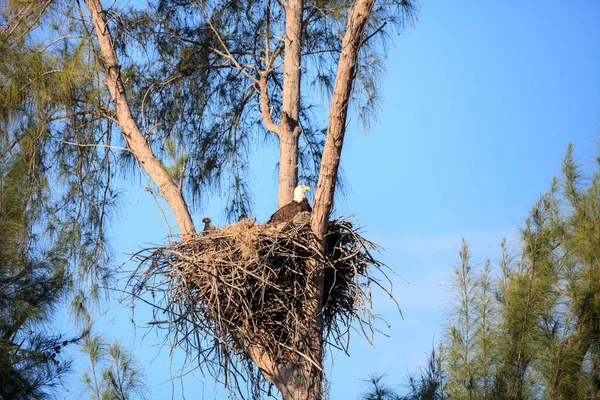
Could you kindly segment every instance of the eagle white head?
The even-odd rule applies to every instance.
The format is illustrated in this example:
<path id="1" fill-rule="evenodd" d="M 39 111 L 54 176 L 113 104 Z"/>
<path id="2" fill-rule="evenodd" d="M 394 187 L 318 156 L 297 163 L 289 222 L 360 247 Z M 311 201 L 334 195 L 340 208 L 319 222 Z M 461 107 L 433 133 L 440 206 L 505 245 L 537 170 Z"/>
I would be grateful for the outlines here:
<path id="1" fill-rule="evenodd" d="M 300 185 L 295 188 L 294 192 L 294 196 L 293 200 L 297 202 L 301 202 L 302 200 L 306 198 L 305 191 L 310 191 L 310 187 L 305 185 Z"/>

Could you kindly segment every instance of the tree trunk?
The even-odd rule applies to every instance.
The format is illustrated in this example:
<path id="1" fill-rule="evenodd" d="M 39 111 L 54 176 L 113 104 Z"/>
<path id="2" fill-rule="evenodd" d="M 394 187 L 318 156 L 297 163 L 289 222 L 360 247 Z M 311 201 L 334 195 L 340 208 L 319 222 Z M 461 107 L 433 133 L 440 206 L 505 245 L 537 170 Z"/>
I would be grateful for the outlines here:
<path id="1" fill-rule="evenodd" d="M 322 375 L 321 371 L 304 359 L 299 359 L 294 363 L 289 364 L 282 368 L 277 368 L 277 373 L 274 377 L 273 383 L 280 392 L 284 400 L 322 400 Z"/>
<path id="2" fill-rule="evenodd" d="M 322 381 L 323 377 L 320 358 L 322 353 L 321 332 L 311 332 L 307 329 L 306 333 L 294 350 L 304 353 L 288 358 L 285 363 L 277 363 L 266 353 L 260 343 L 254 343 L 239 337 L 235 337 L 236 342 L 240 345 L 265 376 L 277 389 L 281 393 L 283 400 L 322 400 Z M 311 349 L 306 349 L 305 343 L 307 337 L 319 337 L 319 342 L 312 341 Z"/>
<path id="3" fill-rule="evenodd" d="M 316 234 L 320 249 L 323 254 L 327 251 L 324 240 L 332 207 L 347 117 L 347 107 L 350 99 L 359 49 L 363 39 L 364 30 L 375 0 L 357 0 L 348 15 L 346 30 L 342 43 L 342 49 L 338 65 L 338 71 L 329 113 L 329 124 L 312 214 L 311 227 Z M 323 323 L 321 309 L 324 287 L 324 275 L 322 271 L 313 276 L 305 309 L 308 320 L 305 338 L 311 359 L 316 362 L 317 366 L 299 357 L 298 361 L 275 367 L 274 375 L 268 378 L 280 391 L 284 400 L 320 400 L 322 396 L 322 347 Z M 279 206 L 290 202 L 293 188 L 297 183 L 297 136 L 301 132 L 296 120 L 290 119 L 284 104 L 291 96 L 284 85 L 282 118 L 280 140 L 281 151 L 280 156 Z M 285 77 L 290 85 L 297 84 L 299 95 L 300 73 L 299 55 L 296 63 L 284 68 Z M 290 132 L 293 128 L 297 132 L 295 143 L 296 155 L 290 155 L 292 144 L 284 140 L 286 131 Z M 295 4 L 290 1 L 287 5 L 286 24 L 286 33 L 292 8 Z M 282 173 L 295 162 L 294 171 Z M 289 32 L 286 37 L 286 62 L 287 60 L 287 48 L 290 37 Z M 299 105 L 300 100 L 299 96 L 293 100 Z M 293 73 L 297 73 L 297 78 L 293 78 Z"/>
<path id="4" fill-rule="evenodd" d="M 278 206 L 281 207 L 292 200 L 294 188 L 298 185 L 298 140 L 301 130 L 299 125 L 301 68 L 301 44 L 302 34 L 303 0 L 288 0 L 285 4 L 286 21 L 285 26 L 285 48 L 283 68 L 284 72 L 282 96 L 282 110 L 279 136 L 280 150 L 280 155 L 278 189 Z"/>
<path id="5" fill-rule="evenodd" d="M 278 207 L 280 208 L 292 201 L 294 189 L 298 184 L 298 154 L 299 136 L 293 133 L 287 132 L 282 132 L 279 138 L 280 153 L 279 168 L 278 197 Z"/>
<path id="6" fill-rule="evenodd" d="M 133 117 L 126 98 L 126 92 L 120 76 L 120 67 L 106 18 L 106 15 L 99 0 L 84 0 L 90 12 L 94 28 L 98 41 L 101 53 L 101 58 L 105 68 L 105 82 L 108 87 L 114 106 L 117 120 L 127 144 L 137 160 L 160 190 L 162 196 L 170 206 L 181 234 L 185 237 L 194 234 L 195 230 L 188 208 L 180 189 L 165 170 L 160 162 L 155 156 L 140 130 Z"/>
<path id="7" fill-rule="evenodd" d="M 329 125 L 324 149 L 311 222 L 311 228 L 316 235 L 323 254 L 325 250 L 324 236 L 327 230 L 335 189 L 347 117 L 347 108 L 350 98 L 357 60 L 365 27 L 375 0 L 356 0 L 348 15 L 345 35 L 343 39 L 336 80 L 329 115 Z M 321 308 L 324 286 L 324 277 L 322 271 L 313 276 L 310 286 L 309 298 L 305 308 L 306 327 L 301 339 L 290 351 L 298 353 L 283 362 L 274 361 L 264 352 L 259 344 L 252 344 L 236 337 L 237 342 L 260 369 L 268 380 L 278 388 L 284 400 L 321 400 L 323 376 L 322 366 L 323 344 L 323 326 Z M 187 206 L 179 189 L 154 155 L 132 116 L 126 100 L 125 91 L 120 75 L 120 68 L 104 12 L 99 0 L 84 0 L 90 10 L 106 71 L 106 80 L 114 105 L 118 122 L 129 147 L 152 180 L 156 183 L 173 212 L 182 235 L 194 234 L 194 227 Z M 301 130 L 299 126 L 303 0 L 289 0 L 285 3 L 286 29 L 281 123 L 279 127 L 271 123 L 266 126 L 278 134 L 280 145 L 279 184 L 278 202 L 280 207 L 292 200 L 294 187 L 298 185 L 298 141 Z M 262 114 L 268 114 L 268 102 L 261 100 Z M 267 98 L 266 79 L 261 87 L 261 95 Z"/>
<path id="8" fill-rule="evenodd" d="M 345 35 L 342 42 L 342 48 L 338 64 L 338 69 L 329 112 L 329 122 L 314 201 L 311 224 L 311 228 L 318 238 L 323 238 L 327 231 L 331 211 L 333 203 L 341 154 L 346 127 L 347 115 L 359 52 L 362 43 L 365 26 L 370 16 L 375 0 L 356 0 L 348 15 Z"/>

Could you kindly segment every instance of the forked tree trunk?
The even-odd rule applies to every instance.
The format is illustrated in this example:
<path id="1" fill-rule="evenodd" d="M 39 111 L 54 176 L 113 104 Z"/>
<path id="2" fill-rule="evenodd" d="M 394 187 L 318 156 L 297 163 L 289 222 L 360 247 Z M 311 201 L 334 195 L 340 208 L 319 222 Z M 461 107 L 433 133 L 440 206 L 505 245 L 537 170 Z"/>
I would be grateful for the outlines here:
<path id="1" fill-rule="evenodd" d="M 294 188 L 298 185 L 298 156 L 299 138 L 301 131 L 299 120 L 301 88 L 301 68 L 303 0 L 289 0 L 284 4 L 285 12 L 285 42 L 281 122 L 279 127 L 273 126 L 268 115 L 268 102 L 266 86 L 266 80 L 261 81 L 261 108 L 267 129 L 278 133 L 280 150 L 278 188 L 278 205 L 280 208 L 292 200 Z M 284 400 L 321 400 L 322 393 L 322 323 L 308 317 L 302 343 L 296 350 L 304 354 L 288 358 L 285 363 L 273 363 L 265 365 L 267 357 L 255 348 L 248 353 L 261 369 L 267 378 L 280 392 Z"/>
<path id="2" fill-rule="evenodd" d="M 342 50 L 339 58 L 337 75 L 329 113 L 329 123 L 313 208 L 311 227 L 319 241 L 321 252 L 326 253 L 324 238 L 327 231 L 332 207 L 347 119 L 347 114 L 359 51 L 362 43 L 364 31 L 372 10 L 375 0 L 356 0 L 348 15 L 346 29 L 342 44 Z M 305 341 L 310 348 L 309 353 L 316 366 L 299 357 L 296 363 L 289 363 L 284 366 L 278 366 L 274 369 L 279 372 L 273 381 L 280 391 L 284 400 L 321 400 L 322 396 L 323 372 L 322 374 L 323 326 L 321 307 L 324 289 L 324 275 L 322 270 L 320 274 L 315 274 L 309 287 L 308 303 L 305 307 L 307 318 Z"/>
<path id="3" fill-rule="evenodd" d="M 312 213 L 311 228 L 319 240 L 321 250 L 325 252 L 324 237 L 327 230 L 335 189 L 347 117 L 347 109 L 350 98 L 358 54 L 363 38 L 363 34 L 375 0 L 356 0 L 349 12 L 339 60 L 337 76 L 329 112 L 329 123 Z M 302 341 L 294 350 L 300 354 L 283 362 L 274 362 L 263 350 L 260 345 L 245 343 L 238 339 L 239 344 L 281 393 L 284 400 L 322 400 L 322 381 L 323 327 L 321 309 L 324 286 L 323 273 L 314 276 L 310 286 L 308 304 L 304 306 L 306 323 Z M 118 122 L 129 147 L 138 161 L 160 190 L 173 212 L 178 226 L 183 235 L 194 234 L 194 225 L 181 192 L 155 156 L 132 116 L 125 94 L 125 89 L 120 76 L 120 68 L 103 9 L 99 0 L 84 0 L 90 10 L 106 73 L 105 79 L 113 101 Z M 301 131 L 299 124 L 301 63 L 301 47 L 303 0 L 289 0 L 285 3 L 286 17 L 286 34 L 284 64 L 284 80 L 281 123 L 279 127 L 272 123 L 268 128 L 278 134 L 280 141 L 279 189 L 278 202 L 280 206 L 291 201 L 294 187 L 298 184 L 298 139 Z M 261 100 L 261 112 L 267 113 L 268 103 Z"/>
<path id="4" fill-rule="evenodd" d="M 348 106 L 350 99 L 358 56 L 365 28 L 371 13 L 375 0 L 357 0 L 349 12 L 338 65 L 338 70 L 329 113 L 329 124 L 321 162 L 321 168 L 315 196 L 311 221 L 311 228 L 318 238 L 321 251 L 326 252 L 324 237 L 327 231 L 332 207 L 347 119 Z M 321 400 L 323 380 L 322 366 L 323 344 L 323 322 L 321 312 L 321 307 L 324 289 L 324 276 L 322 272 L 313 277 L 309 290 L 308 303 L 305 307 L 307 321 L 303 337 L 304 345 L 310 348 L 297 348 L 312 360 L 299 355 L 283 364 L 273 363 L 258 349 L 254 348 L 247 352 L 263 372 L 269 381 L 273 383 L 281 393 L 284 400 Z M 297 184 L 297 166 L 298 144 L 297 136 L 290 136 L 293 140 L 286 141 L 285 133 L 295 128 L 299 136 L 300 129 L 298 125 L 286 127 L 286 102 L 289 98 L 284 86 L 284 111 L 279 133 L 280 143 L 279 206 L 291 201 L 293 189 Z M 293 100 L 299 105 L 299 97 L 300 69 L 295 69 L 299 62 L 299 57 L 297 63 L 290 63 L 288 69 L 284 67 L 284 76 L 293 84 L 297 83 L 298 97 Z M 286 8 L 286 32 L 288 27 L 290 9 Z M 290 78 L 289 71 L 298 73 L 297 77 Z M 264 113 L 267 109 L 266 102 L 261 106 Z M 293 7 L 294 3 L 290 0 L 286 7 Z M 288 43 L 286 39 L 286 57 L 288 53 Z M 264 118 L 267 123 L 270 118 Z M 286 38 L 292 37 L 287 33 Z"/>

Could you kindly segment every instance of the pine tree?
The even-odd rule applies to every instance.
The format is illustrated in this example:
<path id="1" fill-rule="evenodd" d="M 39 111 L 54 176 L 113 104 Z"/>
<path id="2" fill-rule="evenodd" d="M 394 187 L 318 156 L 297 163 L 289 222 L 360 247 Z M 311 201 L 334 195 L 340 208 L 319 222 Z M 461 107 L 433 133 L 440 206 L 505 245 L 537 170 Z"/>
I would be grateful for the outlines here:
<path id="1" fill-rule="evenodd" d="M 83 373 L 82 378 L 85 388 L 85 392 L 89 394 L 92 400 L 122 400 L 145 399 L 148 390 L 142 369 L 131 352 L 123 348 L 117 340 L 110 344 L 104 338 L 92 334 L 85 337 L 82 347 L 82 351 L 87 357 L 89 361 L 89 369 Z"/>
<path id="2" fill-rule="evenodd" d="M 454 267 L 453 286 L 453 298 L 455 303 L 451 310 L 451 320 L 446 333 L 447 344 L 444 351 L 446 356 L 448 379 L 446 389 L 452 398 L 461 399 L 473 399 L 477 388 L 475 367 L 476 339 L 476 326 L 479 317 L 476 313 L 478 301 L 476 294 L 477 282 L 476 272 L 471 262 L 470 250 L 467 243 L 463 240 L 460 256 L 460 263 Z"/>
<path id="3" fill-rule="evenodd" d="M 39 228 L 52 234 L 51 240 L 61 244 L 76 293 L 71 305 L 84 329 L 91 325 L 90 305 L 97 302 L 112 273 L 105 231 L 118 196 L 114 180 L 130 182 L 143 179 L 149 192 L 165 201 L 171 211 L 182 239 L 189 239 L 197 233 L 191 214 L 205 196 L 226 191 L 230 221 L 251 214 L 247 158 L 252 144 L 265 137 L 279 144 L 278 204 L 288 203 L 299 178 L 316 184 L 311 224 L 321 255 L 327 252 L 325 240 L 338 181 L 341 153 L 350 107 L 355 106 L 367 120 L 377 103 L 377 82 L 385 49 L 380 41 L 392 27 L 400 27 L 412 18 L 414 7 L 410 0 L 377 1 L 369 0 L 310 2 L 301 0 L 224 2 L 214 1 L 156 1 L 148 8 L 121 9 L 114 3 L 107 8 L 101 1 L 17 0 L 4 2 L 0 24 L 0 121 L 5 157 L 29 142 L 35 151 L 36 165 L 53 184 L 41 188 L 46 219 L 39 219 Z M 309 298 L 303 308 L 309 321 L 302 336 L 308 338 L 294 360 L 268 361 L 258 346 L 246 346 L 243 351 L 286 398 L 322 398 L 323 324 L 320 311 L 324 294 L 324 272 L 314 275 Z M 316 114 L 311 81 L 325 91 L 329 105 Z"/>
<path id="4" fill-rule="evenodd" d="M 564 159 L 561 179 L 553 180 L 549 191 L 541 196 L 530 212 L 520 233 L 520 249 L 512 250 L 502 241 L 498 275 L 495 279 L 489 260 L 481 271 L 474 268 L 465 242 L 459 254 L 461 263 L 454 268 L 454 282 L 451 297 L 454 307 L 447 317 L 448 329 L 441 348 L 442 362 L 441 376 L 447 377 L 447 384 L 439 390 L 450 398 L 497 399 L 591 399 L 600 396 L 598 352 L 600 340 L 600 194 L 600 158 L 587 177 L 574 159 L 571 144 Z"/>
<path id="5" fill-rule="evenodd" d="M 40 399 L 51 398 L 53 387 L 60 384 L 70 368 L 70 361 L 61 354 L 64 348 L 75 341 L 49 329 L 55 311 L 63 299 L 68 287 L 68 282 L 64 258 L 59 248 L 43 248 L 44 234 L 34 234 L 31 230 L 40 211 L 36 191 L 31 182 L 39 177 L 37 166 L 27 163 L 28 159 L 19 153 L 8 159 L 0 160 L 0 250 L 0 399 Z"/>

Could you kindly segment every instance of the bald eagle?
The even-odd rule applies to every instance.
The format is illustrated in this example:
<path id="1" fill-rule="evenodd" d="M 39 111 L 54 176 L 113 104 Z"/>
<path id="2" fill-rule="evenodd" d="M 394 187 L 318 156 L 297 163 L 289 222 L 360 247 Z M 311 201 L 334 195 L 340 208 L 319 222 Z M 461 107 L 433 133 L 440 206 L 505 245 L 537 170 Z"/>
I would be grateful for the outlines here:
<path id="1" fill-rule="evenodd" d="M 217 228 L 213 225 L 210 217 L 204 217 L 202 221 L 204 224 L 203 234 L 207 234 L 213 231 L 217 230 Z"/>
<path id="2" fill-rule="evenodd" d="M 268 222 L 274 224 L 291 221 L 297 213 L 306 211 L 312 213 L 312 209 L 305 195 L 305 192 L 310 190 L 310 187 L 304 185 L 300 185 L 294 189 L 294 197 L 292 201 L 279 209 L 271 216 Z"/>

